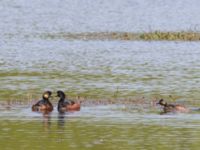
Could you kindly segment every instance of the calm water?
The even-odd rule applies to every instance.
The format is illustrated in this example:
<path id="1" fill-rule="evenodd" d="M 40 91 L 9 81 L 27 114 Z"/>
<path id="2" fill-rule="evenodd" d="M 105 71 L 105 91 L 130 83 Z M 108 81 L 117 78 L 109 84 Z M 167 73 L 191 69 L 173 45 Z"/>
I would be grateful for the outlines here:
<path id="1" fill-rule="evenodd" d="M 85 107 L 80 111 L 82 112 L 68 113 L 64 115 L 59 115 L 55 112 L 54 112 L 48 116 L 44 116 L 41 114 L 31 112 L 29 107 L 19 107 L 14 110 L 1 110 L 0 120 L 1 120 L 0 128 L 1 134 L 0 139 L 0 144 L 3 149 L 57 149 L 61 148 L 74 149 L 117 149 L 193 149 L 198 149 L 199 145 L 199 137 L 200 133 L 199 131 L 200 127 L 199 114 L 190 114 L 182 115 L 184 114 L 172 115 L 160 115 L 157 113 L 148 112 L 144 113 L 138 112 L 131 113 L 131 111 L 123 111 L 122 107 L 128 107 L 124 106 L 106 105 L 108 106 Z"/>
<path id="2" fill-rule="evenodd" d="M 78 95 L 92 99 L 105 99 L 116 98 L 123 99 L 141 97 L 145 97 L 145 102 L 149 104 L 152 99 L 163 97 L 170 101 L 174 100 L 187 105 L 191 108 L 199 108 L 200 66 L 200 42 L 170 42 L 114 41 L 89 40 L 68 40 L 61 38 L 52 39 L 44 36 L 48 34 L 55 35 L 62 33 L 77 33 L 114 31 L 118 32 L 140 32 L 156 30 L 169 31 L 194 30 L 199 31 L 200 17 L 199 1 L 195 0 L 169 1 L 164 2 L 160 0 L 128 0 L 104 1 L 100 0 L 94 1 L 90 0 L 82 1 L 75 0 L 71 1 L 58 0 L 50 1 L 31 0 L 27 1 L 1 0 L 0 5 L 0 111 L 0 149 L 6 150 L 19 149 L 82 149 L 93 149 L 97 150 L 106 149 L 173 149 L 177 150 L 190 149 L 199 149 L 200 132 L 200 111 L 192 112 L 188 114 L 166 115 L 160 115 L 159 107 L 149 105 L 144 107 L 139 105 L 91 105 L 83 106 L 81 112 L 69 113 L 60 116 L 55 110 L 52 114 L 46 115 L 31 112 L 29 100 L 38 98 L 44 90 L 64 90 L 69 96 L 74 97 Z M 14 103 L 9 107 L 3 104 L 9 101 L 21 101 L 25 104 Z"/>

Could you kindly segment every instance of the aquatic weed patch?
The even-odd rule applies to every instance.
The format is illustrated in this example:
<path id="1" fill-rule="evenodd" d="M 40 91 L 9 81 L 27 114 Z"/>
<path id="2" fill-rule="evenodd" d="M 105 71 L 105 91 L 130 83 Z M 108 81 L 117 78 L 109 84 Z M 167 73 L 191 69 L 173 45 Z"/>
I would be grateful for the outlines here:
<path id="1" fill-rule="evenodd" d="M 163 40 L 170 41 L 199 41 L 200 39 L 200 33 L 191 31 L 192 32 L 186 31 L 175 32 L 155 31 L 153 32 L 146 32 L 142 33 L 138 32 L 139 33 L 129 32 L 95 32 L 75 33 L 56 33 L 52 34 L 50 33 L 38 35 L 42 38 L 47 39 L 57 39 L 76 40 L 83 40 L 87 41 L 94 40 L 116 40 L 135 41 L 139 40 L 150 41 L 159 41 Z"/>

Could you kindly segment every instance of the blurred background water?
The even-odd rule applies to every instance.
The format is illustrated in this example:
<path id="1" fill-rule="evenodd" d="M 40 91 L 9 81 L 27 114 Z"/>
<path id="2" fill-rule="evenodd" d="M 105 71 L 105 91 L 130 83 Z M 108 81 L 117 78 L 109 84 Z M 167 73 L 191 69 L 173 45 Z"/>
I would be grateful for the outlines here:
<path id="1" fill-rule="evenodd" d="M 105 32 L 147 32 L 159 30 L 164 31 L 200 31 L 200 16 L 199 1 L 193 0 L 164 1 L 160 0 L 112 0 L 108 1 L 100 0 L 93 1 L 89 0 L 82 1 L 76 0 L 71 1 L 59 0 L 49 1 L 31 0 L 27 1 L 23 0 L 0 0 L 0 101 L 5 102 L 11 100 L 21 100 L 25 102 L 40 96 L 44 90 L 64 90 L 69 96 L 74 97 L 78 95 L 92 99 L 120 98 L 124 99 L 144 96 L 146 100 L 163 97 L 171 101 L 173 99 L 193 107 L 192 103 L 198 108 L 199 104 L 200 70 L 200 42 L 161 41 L 149 42 L 142 41 L 102 40 L 95 39 L 87 40 L 82 39 L 50 38 L 46 37 L 47 34 L 55 35 L 68 33 L 72 34 L 94 32 L 98 33 Z M 125 112 L 127 105 L 116 107 L 112 106 L 97 106 L 85 107 L 79 112 L 66 114 L 60 117 L 55 110 L 50 116 L 34 113 L 30 109 L 30 105 L 12 105 L 5 109 L 5 105 L 1 105 L 0 114 L 0 144 L 3 149 L 54 149 L 66 147 L 72 149 L 178 149 L 199 149 L 199 114 L 193 113 L 185 115 L 159 115 L 159 108 L 152 111 L 146 108 L 139 111 L 134 107 Z"/>

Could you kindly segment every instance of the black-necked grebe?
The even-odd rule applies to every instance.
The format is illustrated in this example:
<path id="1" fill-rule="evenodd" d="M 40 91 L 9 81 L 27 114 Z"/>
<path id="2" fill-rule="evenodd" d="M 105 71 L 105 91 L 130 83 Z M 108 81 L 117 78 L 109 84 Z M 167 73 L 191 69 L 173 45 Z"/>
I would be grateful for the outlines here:
<path id="1" fill-rule="evenodd" d="M 38 101 L 37 103 L 32 106 L 32 111 L 46 111 L 50 112 L 53 111 L 53 106 L 49 100 L 49 99 L 51 96 L 52 92 L 51 91 L 47 91 L 43 93 L 43 97 L 42 100 Z"/>
<path id="2" fill-rule="evenodd" d="M 59 112 L 72 111 L 79 111 L 81 106 L 80 107 L 80 103 L 77 103 L 71 100 L 66 99 L 66 97 L 64 93 L 64 92 L 59 90 L 58 92 L 57 90 L 57 97 L 61 98 L 60 99 L 58 103 L 58 107 L 57 108 Z"/>
<path id="3" fill-rule="evenodd" d="M 163 113 L 170 113 L 168 112 L 177 113 L 175 112 L 185 113 L 189 112 L 189 109 L 182 105 L 176 104 L 168 104 L 162 99 L 161 98 L 157 104 L 158 104 L 162 106 L 163 106 Z"/>

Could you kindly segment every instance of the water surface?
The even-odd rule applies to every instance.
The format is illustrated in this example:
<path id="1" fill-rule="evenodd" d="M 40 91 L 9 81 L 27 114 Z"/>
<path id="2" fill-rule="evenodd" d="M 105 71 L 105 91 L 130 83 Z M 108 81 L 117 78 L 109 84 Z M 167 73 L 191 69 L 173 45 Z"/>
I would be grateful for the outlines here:
<path id="1" fill-rule="evenodd" d="M 30 108 L 23 106 L 19 107 L 18 109 L 6 111 L 7 110 L 1 110 L 0 120 L 1 122 L 0 129 L 1 133 L 0 140 L 1 147 L 5 149 L 57 149 L 61 148 L 80 149 L 132 149 L 134 146 L 134 149 L 198 149 L 199 143 L 199 118 L 200 117 L 198 113 L 182 115 L 184 114 L 170 115 L 159 115 L 159 113 L 151 112 L 148 111 L 143 113 L 135 111 L 133 114 L 131 111 L 119 111 L 124 107 L 128 107 L 125 105 L 100 105 L 95 107 L 91 106 L 87 106 L 82 108 L 81 112 L 70 112 L 63 115 L 54 112 L 48 115 L 43 115 L 39 113 L 31 112 Z"/>
<path id="2" fill-rule="evenodd" d="M 97 37 L 95 39 L 87 40 L 79 38 L 67 39 L 60 36 L 56 38 L 46 37 L 46 35 L 56 35 L 68 33 L 80 33 L 127 32 L 146 32 L 158 30 L 165 31 L 199 31 L 200 17 L 199 1 L 195 0 L 170 0 L 166 1 L 156 0 L 126 0 L 106 1 L 100 0 L 70 1 L 56 0 L 52 1 L 42 0 L 19 0 L 1 0 L 0 5 L 0 112 L 0 145 L 2 150 L 25 149 L 76 149 L 84 150 L 93 149 L 97 150 L 108 149 L 157 149 L 168 150 L 199 149 L 200 125 L 200 116 L 198 111 L 187 114 L 161 115 L 159 107 L 153 105 L 155 99 L 164 98 L 171 102 L 184 103 L 187 107 L 198 109 L 200 106 L 199 102 L 200 72 L 200 42 L 182 42 L 176 41 L 172 42 L 162 41 L 153 42 L 112 40 L 108 41 Z M 121 103 L 116 103 L 112 105 L 83 105 L 80 112 L 68 113 L 60 116 L 56 110 L 57 99 L 53 100 L 55 108 L 52 114 L 47 115 L 31 112 L 31 102 L 39 99 L 45 90 L 64 90 L 68 96 L 73 98 L 79 95 L 87 100 L 92 99 L 95 103 L 98 99 L 115 100 L 122 99 Z M 125 100 L 138 98 L 149 105 L 145 106 L 125 104 Z"/>
<path id="3" fill-rule="evenodd" d="M 49 89 L 55 91 L 60 88 L 65 91 L 70 95 L 75 96 L 77 95 L 102 98 L 109 98 L 114 96 L 117 91 L 117 97 L 124 98 L 134 96 L 163 96 L 167 97 L 171 94 L 175 99 L 192 100 L 198 100 L 200 95 L 198 91 L 200 83 L 199 75 L 200 69 L 200 44 L 197 42 L 142 42 L 112 41 L 73 41 L 55 40 L 57 41 L 47 40 L 35 39 L 29 42 L 18 41 L 18 43 L 9 42 L 1 45 L 2 48 L 0 57 L 1 65 L 0 84 L 1 96 L 1 100 L 7 99 L 8 95 L 12 98 L 27 98 L 27 94 L 41 94 L 44 90 Z M 24 45 L 19 48 L 18 45 Z"/>

